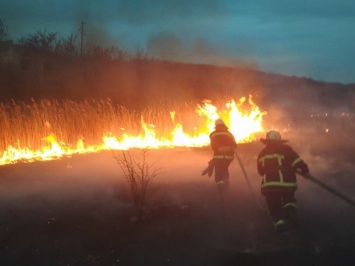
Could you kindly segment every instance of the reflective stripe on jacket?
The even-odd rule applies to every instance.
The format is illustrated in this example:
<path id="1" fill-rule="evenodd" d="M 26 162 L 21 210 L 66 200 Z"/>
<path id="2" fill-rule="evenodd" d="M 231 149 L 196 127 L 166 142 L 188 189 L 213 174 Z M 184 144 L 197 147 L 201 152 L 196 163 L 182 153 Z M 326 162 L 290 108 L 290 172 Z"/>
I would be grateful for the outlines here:
<path id="1" fill-rule="evenodd" d="M 234 157 L 234 153 L 237 145 L 234 136 L 226 129 L 228 128 L 219 128 L 214 131 L 210 134 L 210 138 L 211 146 L 213 150 L 214 154 L 213 157 L 215 159 L 225 159 L 232 160 Z"/>
<path id="2" fill-rule="evenodd" d="M 308 167 L 295 151 L 289 146 L 282 143 L 268 144 L 260 153 L 257 160 L 257 167 L 259 174 L 263 177 L 261 186 L 262 190 L 269 189 L 286 189 L 290 188 L 293 189 L 297 189 L 296 175 L 295 174 L 296 169 L 300 169 L 304 172 L 308 172 Z"/>

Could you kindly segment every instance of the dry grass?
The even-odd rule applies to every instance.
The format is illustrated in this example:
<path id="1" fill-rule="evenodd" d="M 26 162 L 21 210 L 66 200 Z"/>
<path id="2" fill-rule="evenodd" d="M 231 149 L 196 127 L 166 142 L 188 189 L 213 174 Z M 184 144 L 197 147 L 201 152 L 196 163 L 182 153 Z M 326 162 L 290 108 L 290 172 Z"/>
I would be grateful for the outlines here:
<path id="1" fill-rule="evenodd" d="M 75 146 L 78 139 L 82 138 L 85 144 L 93 145 L 102 143 L 101 139 L 105 133 L 109 132 L 114 136 L 119 137 L 124 133 L 128 133 L 136 136 L 143 132 L 141 124 L 141 118 L 147 125 L 153 125 L 157 133 L 169 138 L 168 134 L 174 129 L 176 122 L 183 124 L 186 132 L 193 132 L 193 127 L 204 122 L 203 118 L 199 117 L 195 111 L 196 107 L 196 103 L 184 103 L 176 101 L 159 101 L 153 106 L 148 106 L 142 110 L 127 109 L 126 107 L 112 103 L 110 99 L 88 100 L 79 102 L 68 100 L 43 100 L 27 102 L 23 102 L 13 101 L 0 104 L 0 125 L 1 129 L 0 134 L 1 141 L 0 152 L 5 151 L 10 145 L 16 147 L 30 147 L 33 151 L 49 144 L 44 138 L 52 134 L 55 136 L 58 142 L 63 142 L 70 147 Z M 175 122 L 172 122 L 170 112 L 175 111 Z"/>

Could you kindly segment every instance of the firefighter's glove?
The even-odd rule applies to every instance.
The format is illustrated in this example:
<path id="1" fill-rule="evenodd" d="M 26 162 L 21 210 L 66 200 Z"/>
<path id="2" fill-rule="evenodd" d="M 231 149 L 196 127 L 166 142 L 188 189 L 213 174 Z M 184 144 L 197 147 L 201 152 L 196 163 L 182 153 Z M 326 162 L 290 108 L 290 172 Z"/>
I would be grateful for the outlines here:
<path id="1" fill-rule="evenodd" d="M 208 166 L 204 171 L 203 169 L 202 175 L 204 175 L 208 174 L 209 177 L 211 177 L 213 173 L 214 169 L 214 164 L 213 160 L 211 160 L 208 162 Z"/>

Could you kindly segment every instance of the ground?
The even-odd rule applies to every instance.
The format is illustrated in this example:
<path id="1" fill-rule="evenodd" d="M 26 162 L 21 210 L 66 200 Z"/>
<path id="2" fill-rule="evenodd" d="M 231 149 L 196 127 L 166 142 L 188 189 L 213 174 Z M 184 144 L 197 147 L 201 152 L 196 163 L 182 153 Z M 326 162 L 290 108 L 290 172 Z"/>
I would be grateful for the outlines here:
<path id="1" fill-rule="evenodd" d="M 209 148 L 180 148 L 149 151 L 149 159 L 163 170 L 148 187 L 146 215 L 141 223 L 136 222 L 134 210 L 124 177 L 111 152 L 75 156 L 61 160 L 2 166 L 0 178 L 0 265 L 71 265 L 225 265 L 355 265 L 355 207 L 308 180 L 299 177 L 299 188 L 296 195 L 299 203 L 299 215 L 302 222 L 302 228 L 296 240 L 285 242 L 276 236 L 266 211 L 264 200 L 260 193 L 260 179 L 255 170 L 257 152 L 264 146 L 259 142 L 239 145 L 238 150 L 252 187 L 254 195 L 250 191 L 237 159 L 231 164 L 231 182 L 227 209 L 223 215 L 213 179 L 201 175 L 211 155 Z M 294 139 L 289 142 L 308 163 L 314 176 L 350 197 L 354 195 L 355 186 L 354 175 L 354 143 L 340 142 L 325 134 L 311 141 L 304 139 Z"/>

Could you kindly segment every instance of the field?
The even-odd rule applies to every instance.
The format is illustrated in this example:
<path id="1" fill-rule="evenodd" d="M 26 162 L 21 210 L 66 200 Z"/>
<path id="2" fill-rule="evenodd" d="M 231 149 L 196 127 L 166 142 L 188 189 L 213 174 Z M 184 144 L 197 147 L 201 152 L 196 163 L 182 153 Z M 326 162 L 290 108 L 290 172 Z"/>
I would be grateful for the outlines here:
<path id="1" fill-rule="evenodd" d="M 257 154 L 263 146 L 260 142 L 239 145 L 238 149 L 253 189 L 254 199 L 236 159 L 230 167 L 231 183 L 226 214 L 222 213 L 214 180 L 201 174 L 211 155 L 209 148 L 183 148 L 150 150 L 147 157 L 164 171 L 153 180 L 148 189 L 146 215 L 142 223 L 137 223 L 132 202 L 125 179 L 111 152 L 105 151 L 96 154 L 78 155 L 55 161 L 0 166 L 0 265 L 172 265 L 354 265 L 355 231 L 355 210 L 353 206 L 308 180 L 299 177 L 299 188 L 296 195 L 299 203 L 299 215 L 302 222 L 301 242 L 289 249 L 281 249 L 265 209 L 264 199 L 259 193 L 260 179 L 255 168 Z M 309 165 L 313 176 L 352 198 L 355 188 L 354 141 L 344 135 L 309 133 L 297 137 L 289 134 L 290 143 Z"/>
<path id="2" fill-rule="evenodd" d="M 50 46 L 45 32 L 40 35 L 41 44 L 36 50 L 29 44 L 11 45 L 9 51 L 13 61 L 1 60 L 0 66 L 0 265 L 70 266 L 111 265 L 212 265 L 355 265 L 355 212 L 353 206 L 309 180 L 299 177 L 297 196 L 302 227 L 297 241 L 288 244 L 277 238 L 265 208 L 264 198 L 260 194 L 260 178 L 256 171 L 256 158 L 263 145 L 258 141 L 238 144 L 238 153 L 247 172 L 247 179 L 236 159 L 230 167 L 231 177 L 227 205 L 223 213 L 214 179 L 201 175 L 211 157 L 210 147 L 190 148 L 198 145 L 188 145 L 185 137 L 178 145 L 170 139 L 180 126 L 191 136 L 210 132 L 206 122 L 212 122 L 217 118 L 213 112 L 207 116 L 195 113 L 197 105 L 210 101 L 219 109 L 232 98 L 237 101 L 243 97 L 252 97 L 259 119 L 266 110 L 263 130 L 250 131 L 257 134 L 272 128 L 278 129 L 308 164 L 313 176 L 354 200 L 355 182 L 354 97 L 355 85 L 318 81 L 308 78 L 267 73 L 249 68 L 174 62 L 151 58 L 138 48 L 136 55 L 99 47 L 88 53 L 71 49 L 63 52 L 62 41 Z M 147 156 L 150 165 L 155 165 L 162 170 L 149 185 L 143 221 L 138 221 L 126 177 L 115 159 L 123 152 L 116 150 L 114 154 L 108 150 L 107 139 L 112 141 L 112 136 L 122 137 L 126 135 L 169 138 L 172 148 L 150 150 Z M 238 127 L 237 133 L 250 129 L 250 125 L 233 121 L 229 125 Z M 28 162 L 34 158 L 43 158 L 48 151 L 55 151 L 45 158 L 62 158 L 58 160 Z M 130 145 L 132 152 L 145 145 Z M 252 113 L 256 110 L 250 106 L 242 109 Z M 217 115 L 225 119 L 223 111 Z"/>

